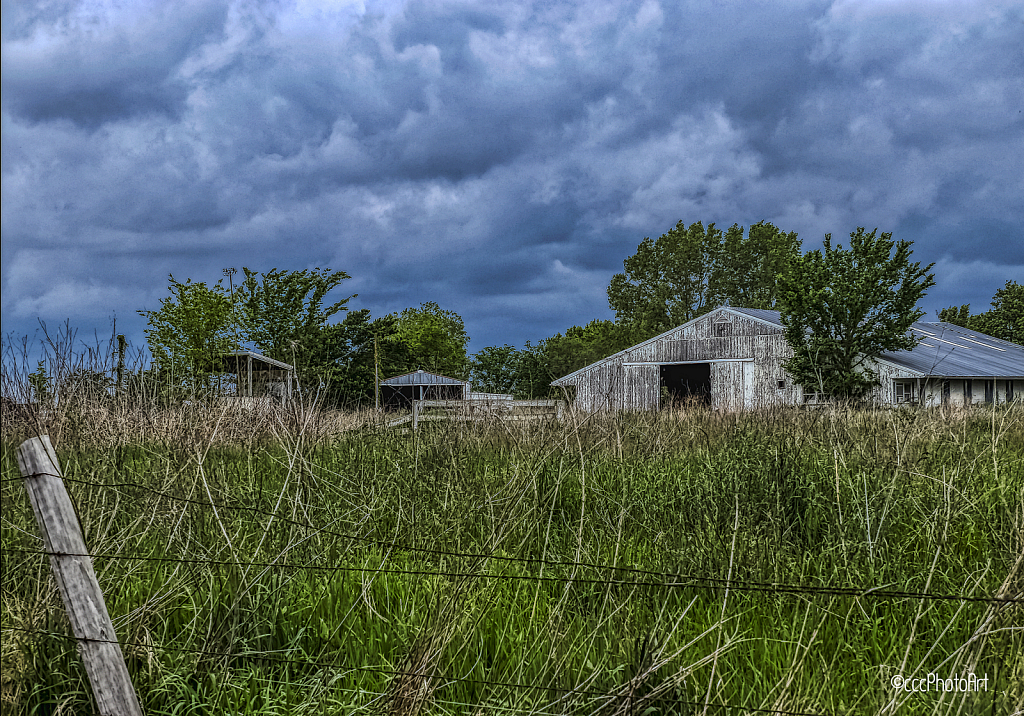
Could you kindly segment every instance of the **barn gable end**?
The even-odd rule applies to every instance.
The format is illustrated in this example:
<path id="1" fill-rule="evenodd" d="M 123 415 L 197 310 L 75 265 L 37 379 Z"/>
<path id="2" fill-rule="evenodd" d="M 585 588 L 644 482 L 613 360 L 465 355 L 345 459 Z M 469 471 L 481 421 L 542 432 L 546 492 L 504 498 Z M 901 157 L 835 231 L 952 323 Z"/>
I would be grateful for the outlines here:
<path id="1" fill-rule="evenodd" d="M 722 307 L 680 326 L 557 380 L 551 385 L 573 389 L 576 407 L 585 410 L 656 410 L 667 400 L 697 400 L 717 408 L 736 409 L 772 404 L 789 398 L 794 388 L 785 378 L 782 363 L 793 355 L 785 341 L 781 327 L 751 311 Z M 786 385 L 779 389 L 780 379 Z"/>

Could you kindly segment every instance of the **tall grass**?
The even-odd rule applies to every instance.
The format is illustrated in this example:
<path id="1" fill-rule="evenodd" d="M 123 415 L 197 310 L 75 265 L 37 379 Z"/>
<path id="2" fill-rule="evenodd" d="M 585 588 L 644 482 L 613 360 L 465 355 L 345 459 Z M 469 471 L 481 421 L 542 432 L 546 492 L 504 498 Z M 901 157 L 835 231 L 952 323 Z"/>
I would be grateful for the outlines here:
<path id="1" fill-rule="evenodd" d="M 742 714 L 758 709 L 837 714 L 1012 714 L 1024 701 L 1024 639 L 1020 605 L 890 595 L 894 592 L 937 595 L 1021 597 L 1024 544 L 1024 413 L 1019 405 L 972 411 L 770 411 L 735 415 L 698 411 L 568 417 L 564 424 L 427 424 L 411 435 L 387 430 L 370 415 L 333 414 L 302 406 L 257 416 L 212 405 L 65 404 L 47 418 L 56 446 L 136 688 L 147 713 L 443 713 Z M 2 705 L 4 713 L 87 713 L 91 697 L 45 557 L 20 551 L 42 548 L 13 456 L 18 441 L 39 424 L 12 417 L 2 439 Z M 890 678 L 968 673 L 990 676 L 986 693 L 908 694 L 893 690 Z M 781 592 L 770 585 L 800 585 L 809 591 Z"/>

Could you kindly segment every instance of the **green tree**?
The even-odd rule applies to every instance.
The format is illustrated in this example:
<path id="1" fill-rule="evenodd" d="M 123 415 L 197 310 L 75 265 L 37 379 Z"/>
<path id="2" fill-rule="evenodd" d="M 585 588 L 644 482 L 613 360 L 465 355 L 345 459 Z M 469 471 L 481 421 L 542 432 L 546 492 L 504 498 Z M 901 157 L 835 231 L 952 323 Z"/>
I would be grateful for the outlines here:
<path id="1" fill-rule="evenodd" d="M 37 365 L 37 370 L 28 376 L 28 380 L 32 395 L 31 398 L 37 405 L 42 406 L 48 405 L 52 400 L 51 381 L 46 368 L 44 361 L 39 361 Z"/>
<path id="2" fill-rule="evenodd" d="M 608 320 L 594 320 L 583 326 L 575 326 L 542 341 L 535 346 L 528 343 L 521 355 L 519 369 L 519 392 L 528 396 L 538 398 L 551 394 L 550 382 L 635 344 L 638 340 L 630 326 L 624 326 Z"/>
<path id="3" fill-rule="evenodd" d="M 938 316 L 940 321 L 949 323 L 966 328 L 970 328 L 971 315 L 969 303 L 960 306 L 948 307 L 940 310 Z"/>
<path id="4" fill-rule="evenodd" d="M 862 226 L 851 234 L 850 249 L 832 244 L 831 235 L 826 235 L 823 250 L 811 251 L 795 262 L 780 281 L 782 321 L 787 341 L 796 354 L 785 366 L 791 375 L 809 391 L 821 392 L 832 398 L 855 398 L 863 396 L 878 381 L 867 363 L 883 352 L 912 349 L 917 340 L 907 332 L 911 324 L 924 314 L 916 304 L 934 282 L 934 275 L 928 272 L 934 264 L 922 268 L 918 262 L 911 262 L 911 241 L 894 242 L 889 233 L 866 232 Z"/>
<path id="5" fill-rule="evenodd" d="M 325 400 L 330 406 L 354 408 L 373 404 L 375 375 L 382 379 L 414 370 L 416 366 L 411 350 L 401 341 L 395 338 L 396 316 L 390 315 L 371 320 L 369 309 L 348 311 L 342 322 L 325 327 L 314 352 L 309 356 L 311 361 L 320 368 L 318 376 L 325 388 Z M 375 339 L 377 370 L 375 374 Z"/>
<path id="6" fill-rule="evenodd" d="M 467 348 L 469 340 L 462 318 L 455 312 L 441 309 L 435 302 L 422 303 L 420 308 L 406 308 L 396 318 L 394 330 L 387 338 L 391 344 L 403 344 L 411 353 L 417 363 L 416 367 L 460 379 L 465 378 L 468 370 Z"/>
<path id="7" fill-rule="evenodd" d="M 741 226 L 734 225 L 725 233 L 716 268 L 712 273 L 711 290 L 712 298 L 716 306 L 726 303 L 745 308 L 776 309 L 778 301 L 778 277 L 788 272 L 791 265 L 800 256 L 801 242 L 795 232 L 785 233 L 770 223 L 762 221 L 749 227 L 746 236 Z"/>
<path id="8" fill-rule="evenodd" d="M 488 346 L 473 354 L 470 364 L 472 380 L 474 389 L 482 392 L 514 394 L 520 378 L 519 374 L 521 359 L 521 352 L 513 346 L 507 344 L 500 346 Z"/>
<path id="9" fill-rule="evenodd" d="M 778 300 L 777 280 L 800 254 L 800 242 L 795 233 L 784 233 L 770 223 L 762 222 L 752 225 L 746 235 L 742 226 L 734 225 L 724 234 L 712 223 L 706 227 L 700 222 L 685 226 L 681 220 L 674 228 L 654 241 L 648 237 L 641 242 L 635 254 L 624 260 L 624 272 L 613 276 L 607 291 L 610 306 L 616 312 L 616 322 L 631 328 L 637 340 L 643 340 L 685 323 L 725 303 L 751 308 L 774 308 Z"/>
<path id="10" fill-rule="evenodd" d="M 302 351 L 307 383 L 313 378 L 321 390 L 321 397 L 329 407 L 356 407 L 361 403 L 359 394 L 365 393 L 364 386 L 358 385 L 360 377 L 366 379 L 372 389 L 372 362 L 369 368 L 370 374 L 367 380 L 363 369 L 368 333 L 367 327 L 369 312 L 366 308 L 358 311 L 347 311 L 342 322 L 323 326 L 314 333 Z"/>
<path id="11" fill-rule="evenodd" d="M 654 241 L 645 236 L 635 254 L 624 260 L 624 272 L 613 276 L 607 290 L 608 299 L 619 323 L 634 326 L 641 334 L 652 336 L 684 323 L 711 309 L 712 275 L 723 236 L 713 223 L 706 228 L 699 221 L 687 227 L 680 220 L 674 228 Z"/>
<path id="12" fill-rule="evenodd" d="M 145 333 L 149 347 L 163 381 L 172 385 L 194 390 L 210 387 L 210 377 L 217 367 L 219 356 L 238 347 L 234 339 L 235 316 L 231 299 L 219 281 L 211 286 L 188 279 L 183 283 L 175 280 L 172 274 L 169 278 L 171 295 L 160 300 L 160 309 L 137 312 L 148 320 Z"/>
<path id="13" fill-rule="evenodd" d="M 264 354 L 272 358 L 294 364 L 301 376 L 311 376 L 324 367 L 313 357 L 322 353 L 322 343 L 331 337 L 323 335 L 329 319 L 339 312 L 347 310 L 346 305 L 353 296 L 346 297 L 324 307 L 324 302 L 328 293 L 349 277 L 345 272 L 319 268 L 299 271 L 287 271 L 275 269 L 262 274 L 243 267 L 245 278 L 239 288 L 240 317 L 245 338 Z"/>
<path id="14" fill-rule="evenodd" d="M 1000 339 L 1024 345 L 1024 285 L 1008 280 L 1004 287 L 997 290 L 991 302 L 992 307 L 989 311 L 972 316 L 969 304 L 942 309 L 939 314 L 939 320 L 955 324 Z"/>

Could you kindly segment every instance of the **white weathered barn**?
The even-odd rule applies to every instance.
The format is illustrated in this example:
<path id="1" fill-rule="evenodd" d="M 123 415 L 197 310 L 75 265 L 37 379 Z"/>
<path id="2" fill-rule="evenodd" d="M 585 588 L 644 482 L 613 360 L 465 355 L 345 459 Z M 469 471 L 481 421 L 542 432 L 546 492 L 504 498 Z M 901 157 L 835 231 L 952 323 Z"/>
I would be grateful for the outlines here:
<path id="1" fill-rule="evenodd" d="M 578 410 L 657 410 L 670 400 L 691 399 L 722 409 L 738 409 L 818 401 L 812 387 L 796 385 L 782 366 L 794 353 L 785 340 L 779 311 L 723 307 L 552 382 L 553 387 L 567 388 Z M 872 366 L 881 379 L 873 397 L 876 402 L 886 404 L 911 403 L 929 405 L 948 403 L 1006 402 L 1024 390 L 1024 347 L 943 322 L 916 322 L 911 330 L 921 340 L 913 350 L 883 354 Z"/>

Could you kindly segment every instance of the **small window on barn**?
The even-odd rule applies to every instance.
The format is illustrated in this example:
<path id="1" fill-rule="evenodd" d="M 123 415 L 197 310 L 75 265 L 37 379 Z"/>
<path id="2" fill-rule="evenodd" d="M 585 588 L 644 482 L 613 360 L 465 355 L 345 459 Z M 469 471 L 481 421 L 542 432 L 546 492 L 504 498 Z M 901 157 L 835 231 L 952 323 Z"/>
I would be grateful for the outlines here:
<path id="1" fill-rule="evenodd" d="M 777 384 L 778 389 L 784 389 L 785 387 L 785 380 L 779 380 L 778 379 Z"/>
<path id="2" fill-rule="evenodd" d="M 713 337 L 726 337 L 732 335 L 732 324 L 728 322 L 717 322 L 713 324 Z"/>
<path id="3" fill-rule="evenodd" d="M 915 382 L 894 382 L 894 399 L 897 404 L 913 403 L 916 401 Z"/>

